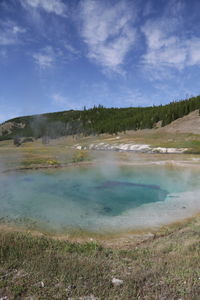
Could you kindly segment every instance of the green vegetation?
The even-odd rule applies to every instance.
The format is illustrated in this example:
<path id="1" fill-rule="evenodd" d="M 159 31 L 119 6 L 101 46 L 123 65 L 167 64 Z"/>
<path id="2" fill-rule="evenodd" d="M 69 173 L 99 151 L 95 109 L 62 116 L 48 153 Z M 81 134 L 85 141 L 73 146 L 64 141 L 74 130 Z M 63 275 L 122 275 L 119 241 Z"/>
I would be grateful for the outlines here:
<path id="1" fill-rule="evenodd" d="M 81 150 L 76 150 L 75 152 L 74 150 L 73 159 L 72 157 L 73 162 L 89 161 L 90 159 L 87 151 Z"/>
<path id="2" fill-rule="evenodd" d="M 59 166 L 59 162 L 56 160 L 52 159 L 48 159 L 42 158 L 44 159 L 37 159 L 31 160 L 29 159 L 22 161 L 22 165 L 26 167 L 28 167 L 36 165 L 42 165 L 55 166 Z"/>
<path id="3" fill-rule="evenodd" d="M 147 128 L 153 128 L 157 122 L 161 121 L 161 125 L 164 126 L 179 118 L 184 116 L 195 110 L 200 109 L 200 95 L 189 99 L 176 102 L 171 102 L 170 104 L 157 106 L 145 107 L 113 108 L 106 108 L 100 105 L 91 109 L 85 109 L 81 111 L 76 111 L 72 110 L 54 113 L 50 113 L 41 115 L 21 117 L 10 120 L 4 124 L 11 122 L 14 124 L 11 130 L 4 129 L 3 134 L 0 138 L 1 140 L 10 139 L 16 137 L 33 137 L 37 138 L 47 136 L 53 138 L 60 136 L 83 134 L 85 136 L 105 133 L 114 134 L 128 130 L 135 130 Z"/>
<path id="4" fill-rule="evenodd" d="M 134 244 L 132 239 L 123 243 L 122 247 L 118 250 L 118 243 L 111 244 L 110 248 L 95 241 L 82 243 L 78 242 L 61 241 L 42 236 L 35 236 L 25 233 L 1 231 L 0 236 L 0 295 L 9 299 L 45 299 L 78 299 L 92 294 L 99 299 L 198 299 L 200 292 L 200 274 L 199 217 L 187 223 L 164 229 L 145 240 Z M 118 278 L 123 280 L 123 284 L 116 287 L 112 285 L 112 278 Z"/>
<path id="5" fill-rule="evenodd" d="M 91 161 L 93 157 L 89 151 L 85 150 L 76 150 L 73 148 L 74 144 L 74 141 L 72 137 L 65 137 L 51 142 L 49 145 L 43 144 L 41 139 L 35 140 L 32 142 L 23 143 L 20 147 L 16 147 L 11 140 L 3 141 L 0 142 L 0 168 L 2 173 L 5 170 L 22 169 L 26 168 L 29 169 L 46 168 L 50 167 L 55 168 L 60 167 L 67 166 L 74 163 L 86 163 Z"/>

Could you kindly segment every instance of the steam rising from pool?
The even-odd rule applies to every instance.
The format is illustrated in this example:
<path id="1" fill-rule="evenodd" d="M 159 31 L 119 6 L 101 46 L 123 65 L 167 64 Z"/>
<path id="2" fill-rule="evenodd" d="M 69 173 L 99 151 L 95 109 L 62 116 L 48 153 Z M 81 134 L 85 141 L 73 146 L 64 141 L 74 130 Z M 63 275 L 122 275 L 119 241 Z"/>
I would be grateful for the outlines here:
<path id="1" fill-rule="evenodd" d="M 33 220 L 37 226 L 42 226 L 54 231 L 56 230 L 61 232 L 70 229 L 79 229 L 97 232 L 104 232 L 146 228 L 169 223 L 192 215 L 200 210 L 200 206 L 198 186 L 200 175 L 192 172 L 171 169 L 161 166 L 149 166 L 115 167 L 113 173 L 110 165 L 106 165 L 102 173 L 102 168 L 91 167 L 69 168 L 64 170 L 43 172 L 45 171 L 17 172 L 4 176 L 0 175 L 0 202 L 1 206 L 0 217 L 15 222 L 22 220 Z"/>

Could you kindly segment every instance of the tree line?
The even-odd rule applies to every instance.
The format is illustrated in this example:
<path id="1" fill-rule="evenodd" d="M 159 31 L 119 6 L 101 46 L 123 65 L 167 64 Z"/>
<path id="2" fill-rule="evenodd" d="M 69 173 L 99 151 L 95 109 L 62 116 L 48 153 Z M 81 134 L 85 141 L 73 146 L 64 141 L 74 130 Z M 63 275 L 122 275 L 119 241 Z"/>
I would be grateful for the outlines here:
<path id="1" fill-rule="evenodd" d="M 55 138 L 60 136 L 81 134 L 86 135 L 93 135 L 105 133 L 114 134 L 128 130 L 136 130 L 155 127 L 160 120 L 161 126 L 165 126 L 173 121 L 186 115 L 195 110 L 200 110 L 200 96 L 196 96 L 185 100 L 178 101 L 174 101 L 166 105 L 143 107 L 114 108 L 107 108 L 100 105 L 89 109 L 64 111 L 54 113 L 50 113 L 34 116 L 28 116 L 12 119 L 6 122 L 13 122 L 14 125 L 11 132 L 7 132 L 5 131 L 1 139 L 9 139 L 18 136 L 39 138 L 44 136 L 48 136 L 51 138 Z M 25 124 L 24 129 L 16 125 L 21 124 Z"/>

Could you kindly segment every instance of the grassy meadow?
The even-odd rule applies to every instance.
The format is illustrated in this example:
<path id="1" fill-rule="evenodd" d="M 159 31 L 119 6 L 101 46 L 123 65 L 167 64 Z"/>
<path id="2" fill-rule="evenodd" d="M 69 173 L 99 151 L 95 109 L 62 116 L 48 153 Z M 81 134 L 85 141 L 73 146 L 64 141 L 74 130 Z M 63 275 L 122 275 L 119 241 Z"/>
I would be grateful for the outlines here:
<path id="1" fill-rule="evenodd" d="M 7 230 L 2 230 L 0 234 L 0 255 L 1 259 L 0 274 L 0 295 L 9 299 L 149 299 L 198 299 L 200 292 L 200 246 L 199 242 L 200 230 L 200 220 L 198 216 L 195 220 L 189 221 L 185 224 L 164 228 L 148 239 L 134 245 L 126 243 L 120 250 L 115 243 L 109 246 L 103 246 L 95 240 L 83 243 L 53 239 L 46 236 L 34 236 L 30 233 L 14 232 Z M 114 277 L 124 282 L 119 286 L 114 286 L 111 281 Z"/>
<path id="2" fill-rule="evenodd" d="M 117 136 L 105 134 L 98 136 L 88 136 L 90 137 L 76 136 L 74 139 L 72 136 L 49 140 L 51 141 L 48 145 L 42 144 L 41 138 L 32 142 L 25 143 L 18 147 L 14 146 L 12 140 L 2 141 L 0 143 L 0 164 L 1 170 L 9 169 L 24 168 L 51 167 L 57 167 L 80 162 L 89 162 L 104 159 L 104 154 L 98 151 L 80 150 L 75 150 L 74 146 L 78 144 L 85 147 L 93 143 L 98 143 L 103 142 L 111 144 L 129 143 L 142 144 L 148 144 L 153 147 L 189 148 L 188 149 L 186 154 L 195 154 L 196 159 L 200 153 L 200 135 L 188 133 L 182 133 L 176 134 L 161 132 L 154 130 L 145 130 L 141 131 L 129 131 L 126 133 L 122 133 Z M 141 154 L 116 152 L 111 154 L 116 158 L 117 161 L 131 161 L 138 160 L 138 156 L 142 160 L 150 160 L 154 161 L 158 160 L 162 160 L 166 161 L 171 159 L 178 160 L 182 159 L 190 161 L 193 156 L 184 154 L 180 155 L 172 154 Z"/>

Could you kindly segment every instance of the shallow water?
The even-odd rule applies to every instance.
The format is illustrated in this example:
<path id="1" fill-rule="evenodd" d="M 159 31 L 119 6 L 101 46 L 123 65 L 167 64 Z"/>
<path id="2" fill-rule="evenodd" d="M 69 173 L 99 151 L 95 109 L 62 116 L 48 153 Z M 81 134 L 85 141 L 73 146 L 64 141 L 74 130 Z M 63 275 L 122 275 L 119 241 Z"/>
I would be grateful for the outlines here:
<path id="1" fill-rule="evenodd" d="M 191 211 L 191 198 L 193 205 L 198 206 L 194 209 L 200 209 L 194 196 L 198 194 L 198 184 L 200 181 L 200 174 L 183 169 L 178 170 L 166 168 L 161 166 L 135 167 L 119 167 L 108 165 L 101 168 L 93 167 L 70 168 L 65 170 L 20 172 L 9 174 L 5 176 L 0 176 L 0 202 L 1 206 L 0 217 L 19 222 L 19 220 L 33 220 L 37 226 L 45 227 L 51 230 L 63 231 L 69 229 L 79 229 L 93 231 L 106 231 L 144 228 L 150 226 L 155 226 L 170 222 L 180 218 L 186 217 L 188 212 L 193 214 L 193 207 Z"/>

